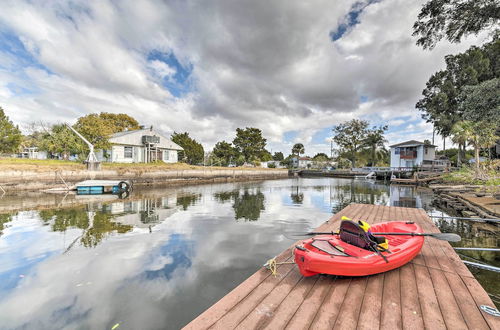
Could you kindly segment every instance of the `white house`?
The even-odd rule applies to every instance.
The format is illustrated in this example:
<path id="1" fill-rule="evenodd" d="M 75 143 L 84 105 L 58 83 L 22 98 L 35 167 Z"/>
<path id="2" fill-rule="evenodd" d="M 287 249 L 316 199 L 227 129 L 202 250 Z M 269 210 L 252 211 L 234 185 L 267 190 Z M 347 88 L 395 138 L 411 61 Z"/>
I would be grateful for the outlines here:
<path id="1" fill-rule="evenodd" d="M 47 152 L 45 151 L 40 151 L 39 152 L 38 147 L 26 147 L 18 155 L 19 158 L 38 159 L 40 160 L 47 159 Z"/>
<path id="2" fill-rule="evenodd" d="M 313 164 L 313 160 L 309 157 L 304 157 L 294 156 L 291 158 L 293 167 L 298 168 L 308 168 L 312 166 Z"/>
<path id="3" fill-rule="evenodd" d="M 273 165 L 274 167 L 275 168 L 282 168 L 286 167 L 280 164 L 282 163 L 280 161 L 276 161 L 273 160 L 269 161 L 264 161 L 260 163 L 262 168 L 271 168 Z M 270 166 L 271 164 L 271 167 Z"/>
<path id="4" fill-rule="evenodd" d="M 109 140 L 112 145 L 111 150 L 100 151 L 96 153 L 99 160 L 104 161 L 126 163 L 135 163 L 159 161 L 170 163 L 174 163 L 178 161 L 178 151 L 184 150 L 179 146 L 166 137 L 157 132 L 152 128 L 120 132 L 112 135 Z"/>
<path id="5" fill-rule="evenodd" d="M 422 166 L 423 164 L 430 163 L 435 160 L 435 150 L 436 146 L 413 140 L 408 141 L 396 144 L 390 146 L 391 155 L 390 156 L 390 167 L 405 167 Z"/>

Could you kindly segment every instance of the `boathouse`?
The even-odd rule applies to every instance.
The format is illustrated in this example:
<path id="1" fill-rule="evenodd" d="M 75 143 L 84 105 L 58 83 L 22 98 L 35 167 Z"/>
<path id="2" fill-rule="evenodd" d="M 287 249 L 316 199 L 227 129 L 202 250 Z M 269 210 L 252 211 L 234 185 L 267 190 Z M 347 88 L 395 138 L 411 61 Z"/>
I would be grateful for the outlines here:
<path id="1" fill-rule="evenodd" d="M 426 143 L 413 140 L 408 141 L 396 144 L 390 146 L 390 167 L 408 167 L 421 166 L 424 164 L 433 162 L 435 158 L 435 150 L 436 146 L 431 144 L 426 144 Z"/>
<path id="2" fill-rule="evenodd" d="M 96 153 L 99 160 L 103 161 L 125 163 L 144 163 L 158 161 L 162 161 L 168 163 L 176 163 L 178 160 L 178 152 L 183 150 L 181 147 L 150 127 L 145 129 L 126 131 L 113 134 L 109 139 L 112 146 L 110 150 L 100 151 Z"/>

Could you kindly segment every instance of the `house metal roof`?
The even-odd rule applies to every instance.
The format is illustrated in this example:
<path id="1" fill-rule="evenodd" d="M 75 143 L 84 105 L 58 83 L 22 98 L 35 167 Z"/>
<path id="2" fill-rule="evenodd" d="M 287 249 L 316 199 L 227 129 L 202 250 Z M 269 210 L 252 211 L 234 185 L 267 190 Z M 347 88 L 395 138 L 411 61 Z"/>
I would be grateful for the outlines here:
<path id="1" fill-rule="evenodd" d="M 130 143 L 123 143 L 125 142 L 119 138 L 121 138 L 128 135 L 137 134 L 139 138 L 143 135 L 153 135 L 160 136 L 162 139 L 158 146 L 169 149 L 178 150 L 182 150 L 184 149 L 169 139 L 158 132 L 150 128 L 134 130 L 119 132 L 114 134 L 108 139 L 112 144 L 123 145 L 142 145 L 142 142 Z"/>
<path id="2" fill-rule="evenodd" d="M 407 141 L 392 145 L 390 145 L 390 148 L 396 147 L 407 146 L 414 146 L 425 145 L 425 143 L 418 141 L 414 140 L 411 140 Z M 436 147 L 435 145 L 429 144 L 428 146 L 432 147 Z"/>

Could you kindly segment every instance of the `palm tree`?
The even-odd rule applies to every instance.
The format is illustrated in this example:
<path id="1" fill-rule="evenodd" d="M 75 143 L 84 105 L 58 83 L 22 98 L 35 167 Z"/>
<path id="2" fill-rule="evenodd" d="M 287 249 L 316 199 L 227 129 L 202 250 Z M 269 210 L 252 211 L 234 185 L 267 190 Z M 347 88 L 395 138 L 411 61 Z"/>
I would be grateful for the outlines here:
<path id="1" fill-rule="evenodd" d="M 370 150 L 370 156 L 371 166 L 375 166 L 378 156 L 382 154 L 380 151 L 385 150 L 384 145 L 387 141 L 383 135 L 384 132 L 387 128 L 382 127 L 378 129 L 373 129 L 369 131 L 364 141 L 364 146 Z"/>
<path id="2" fill-rule="evenodd" d="M 304 154 L 305 150 L 304 145 L 300 143 L 298 143 L 294 145 L 292 149 L 292 154 L 296 155 L 303 154 Z"/>
<path id="3" fill-rule="evenodd" d="M 499 137 L 496 134 L 496 128 L 494 124 L 485 121 L 479 122 L 466 121 L 462 121 L 455 124 L 452 130 L 454 137 L 455 141 L 466 141 L 463 143 L 468 143 L 474 147 L 475 157 L 475 165 L 476 175 L 479 175 L 479 152 L 481 148 L 489 147 L 494 144 Z"/>
<path id="4" fill-rule="evenodd" d="M 452 135 L 452 142 L 457 143 L 458 145 L 457 164 L 457 168 L 461 163 L 462 147 L 463 145 L 464 151 L 468 141 L 467 140 L 467 135 L 464 130 L 466 127 L 459 122 L 453 126 L 451 133 Z"/>

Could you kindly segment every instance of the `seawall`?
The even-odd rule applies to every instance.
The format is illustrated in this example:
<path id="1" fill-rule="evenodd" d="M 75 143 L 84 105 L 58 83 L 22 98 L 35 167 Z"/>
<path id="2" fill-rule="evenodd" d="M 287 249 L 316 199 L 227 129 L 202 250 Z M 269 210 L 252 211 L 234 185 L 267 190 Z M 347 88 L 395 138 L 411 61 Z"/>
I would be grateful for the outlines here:
<path id="1" fill-rule="evenodd" d="M 173 170 L 152 170 L 137 168 L 126 170 L 111 170 L 107 169 L 100 171 L 72 170 L 8 170 L 0 171 L 0 187 L 4 189 L 7 193 L 18 191 L 36 191 L 54 188 L 61 188 L 70 187 L 80 181 L 91 179 L 100 180 L 127 180 L 138 186 L 171 185 L 192 184 L 218 182 L 243 181 L 284 178 L 288 177 L 288 171 L 279 169 L 195 169 Z"/>

